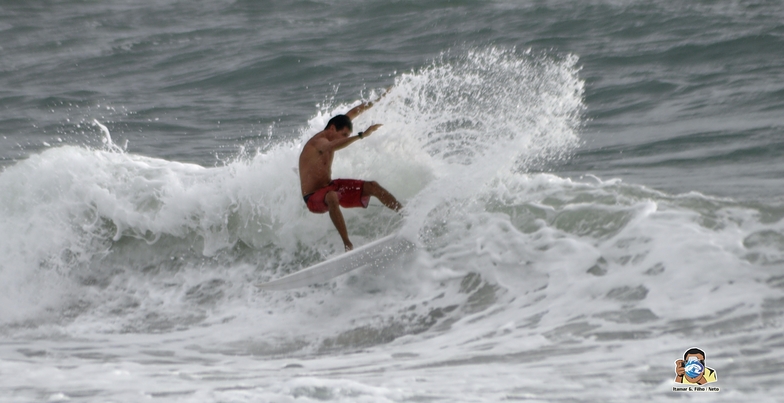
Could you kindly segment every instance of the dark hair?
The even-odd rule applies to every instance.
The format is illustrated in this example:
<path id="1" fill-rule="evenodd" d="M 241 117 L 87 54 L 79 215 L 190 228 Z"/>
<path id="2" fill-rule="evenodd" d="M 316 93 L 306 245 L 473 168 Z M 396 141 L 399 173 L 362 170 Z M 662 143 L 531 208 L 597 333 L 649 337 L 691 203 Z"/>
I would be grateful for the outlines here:
<path id="1" fill-rule="evenodd" d="M 688 355 L 693 354 L 699 354 L 703 356 L 703 359 L 705 359 L 706 358 L 705 353 L 701 350 L 697 348 L 691 348 L 684 353 L 684 359 L 683 357 L 684 361 Z M 704 361 L 705 360 L 700 360 L 703 361 L 703 365 L 704 365 Z"/>
<path id="2" fill-rule="evenodd" d="M 327 130 L 329 126 L 334 125 L 336 130 L 339 131 L 346 127 L 353 131 L 353 126 L 350 118 L 346 115 L 337 115 L 330 119 L 325 128 Z"/>

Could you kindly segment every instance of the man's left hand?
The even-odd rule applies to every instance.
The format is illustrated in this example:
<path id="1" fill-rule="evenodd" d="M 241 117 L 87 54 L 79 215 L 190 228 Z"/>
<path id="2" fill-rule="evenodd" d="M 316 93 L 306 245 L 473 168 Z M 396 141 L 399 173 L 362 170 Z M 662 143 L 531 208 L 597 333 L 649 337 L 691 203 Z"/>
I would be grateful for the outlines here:
<path id="1" fill-rule="evenodd" d="M 368 137 L 371 134 L 380 127 L 383 125 L 381 124 L 374 124 L 369 127 L 363 132 L 362 133 L 362 138 Z"/>

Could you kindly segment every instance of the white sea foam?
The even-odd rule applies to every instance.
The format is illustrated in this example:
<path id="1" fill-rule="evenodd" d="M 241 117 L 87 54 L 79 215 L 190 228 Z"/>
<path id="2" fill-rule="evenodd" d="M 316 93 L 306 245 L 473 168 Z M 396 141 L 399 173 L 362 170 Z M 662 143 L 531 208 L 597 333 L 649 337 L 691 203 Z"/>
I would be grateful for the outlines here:
<path id="1" fill-rule="evenodd" d="M 428 67 L 398 77 L 394 89 L 355 122 L 357 131 L 374 122 L 385 124 L 374 136 L 337 153 L 333 175 L 377 180 L 407 204 L 402 217 L 373 203 L 369 209 L 345 211 L 351 236 L 358 245 L 398 229 L 420 247 L 382 268 L 351 273 L 327 285 L 289 292 L 257 292 L 252 283 L 303 268 L 339 251 L 341 244 L 327 215 L 315 216 L 305 211 L 297 185 L 296 162 L 302 142 L 322 128 L 329 117 L 353 105 L 328 105 L 311 120 L 299 138 L 221 167 L 209 168 L 129 154 L 69 146 L 50 149 L 0 173 L 0 327 L 10 340 L 40 339 L 39 344 L 3 345 L 3 357 L 22 354 L 24 359 L 0 362 L 2 372 L 22 375 L 0 378 L 2 388 L 16 388 L 18 401 L 83 399 L 99 401 L 105 389 L 119 402 L 151 397 L 184 401 L 227 400 L 238 401 L 279 400 L 399 401 L 474 396 L 547 400 L 548 393 L 578 399 L 580 381 L 612 387 L 621 360 L 632 349 L 642 366 L 628 368 L 624 376 L 665 381 L 673 376 L 672 362 L 689 346 L 698 345 L 709 351 L 708 363 L 726 364 L 751 339 L 764 350 L 780 343 L 783 236 L 780 207 L 742 203 L 695 194 L 671 195 L 614 180 L 574 180 L 526 170 L 568 154 L 578 142 L 582 88 L 572 56 L 556 59 L 510 50 L 491 49 L 443 56 Z M 649 391 L 618 391 L 618 398 L 646 398 L 660 392 L 652 385 Z M 494 376 L 494 390 L 472 391 L 470 382 Z M 574 383 L 550 383 L 558 376 L 570 376 Z"/>

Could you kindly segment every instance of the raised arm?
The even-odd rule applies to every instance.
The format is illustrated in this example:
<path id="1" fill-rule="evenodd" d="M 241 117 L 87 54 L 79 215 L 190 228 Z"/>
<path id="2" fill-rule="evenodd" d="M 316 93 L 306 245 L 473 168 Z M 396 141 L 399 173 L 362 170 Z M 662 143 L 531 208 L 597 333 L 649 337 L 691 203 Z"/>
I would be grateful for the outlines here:
<path id="1" fill-rule="evenodd" d="M 357 116 L 374 105 L 374 101 L 368 101 L 357 106 L 348 111 L 346 114 L 349 118 L 353 120 Z M 393 87 L 391 85 L 376 101 L 376 102 L 381 99 L 389 93 Z"/>
<path id="2" fill-rule="evenodd" d="M 368 101 L 370 102 L 363 103 L 353 108 L 346 113 L 346 117 L 347 116 L 352 120 L 357 116 L 366 110 L 372 107 L 373 106 L 373 102 Z"/>
<path id="3" fill-rule="evenodd" d="M 339 139 L 330 142 L 327 146 L 330 150 L 335 151 L 340 150 L 347 147 L 356 141 L 362 138 L 358 135 Z"/>
<path id="4" fill-rule="evenodd" d="M 337 139 L 332 141 L 328 141 L 325 139 L 319 143 L 315 144 L 318 149 L 323 152 L 340 150 L 347 147 L 353 143 L 368 136 L 378 129 L 383 124 L 374 124 L 367 128 L 365 131 L 361 132 L 355 136 L 346 137 Z"/>

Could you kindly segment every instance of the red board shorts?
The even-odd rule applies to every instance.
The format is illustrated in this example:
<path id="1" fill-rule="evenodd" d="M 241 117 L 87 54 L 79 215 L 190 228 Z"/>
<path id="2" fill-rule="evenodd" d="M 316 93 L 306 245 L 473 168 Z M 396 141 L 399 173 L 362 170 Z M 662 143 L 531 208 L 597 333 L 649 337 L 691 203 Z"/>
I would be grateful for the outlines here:
<path id="1" fill-rule="evenodd" d="M 345 179 L 335 179 L 327 186 L 305 196 L 304 197 L 305 202 L 309 210 L 314 213 L 323 213 L 328 212 L 329 208 L 325 200 L 326 194 L 333 190 L 337 192 L 340 207 L 348 208 L 361 207 L 366 208 L 369 202 L 370 196 L 362 196 L 363 187 L 365 182 L 361 180 Z"/>

